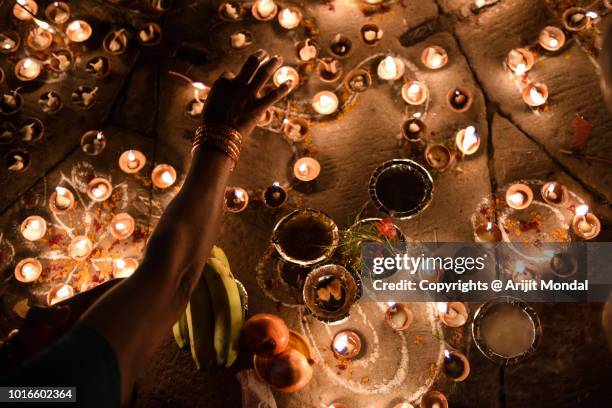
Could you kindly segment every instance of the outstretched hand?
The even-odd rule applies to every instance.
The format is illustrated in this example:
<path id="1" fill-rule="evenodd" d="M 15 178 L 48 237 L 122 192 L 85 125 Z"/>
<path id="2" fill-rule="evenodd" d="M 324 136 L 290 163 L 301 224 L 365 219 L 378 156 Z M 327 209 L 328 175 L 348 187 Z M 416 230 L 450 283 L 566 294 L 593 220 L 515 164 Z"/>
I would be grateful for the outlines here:
<path id="1" fill-rule="evenodd" d="M 255 127 L 258 120 L 268 107 L 289 94 L 292 84 L 288 81 L 264 95 L 259 95 L 262 89 L 282 63 L 282 58 L 279 56 L 269 57 L 267 51 L 259 50 L 247 59 L 237 76 L 233 78 L 223 75 L 214 83 L 206 101 L 203 117 L 204 123 L 225 125 L 236 129 L 245 137 L 249 135 Z"/>

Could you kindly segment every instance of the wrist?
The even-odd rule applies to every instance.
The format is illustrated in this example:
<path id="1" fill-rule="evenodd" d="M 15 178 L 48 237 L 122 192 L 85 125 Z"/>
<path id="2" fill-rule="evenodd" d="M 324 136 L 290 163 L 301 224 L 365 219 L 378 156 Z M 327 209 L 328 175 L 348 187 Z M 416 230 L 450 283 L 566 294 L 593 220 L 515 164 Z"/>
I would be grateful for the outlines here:
<path id="1" fill-rule="evenodd" d="M 223 125 L 213 124 L 201 124 L 195 131 L 191 152 L 192 156 L 202 149 L 206 147 L 210 150 L 215 150 L 224 154 L 230 158 L 233 163 L 232 169 L 236 165 L 239 158 L 242 142 L 242 136 L 235 128 Z"/>

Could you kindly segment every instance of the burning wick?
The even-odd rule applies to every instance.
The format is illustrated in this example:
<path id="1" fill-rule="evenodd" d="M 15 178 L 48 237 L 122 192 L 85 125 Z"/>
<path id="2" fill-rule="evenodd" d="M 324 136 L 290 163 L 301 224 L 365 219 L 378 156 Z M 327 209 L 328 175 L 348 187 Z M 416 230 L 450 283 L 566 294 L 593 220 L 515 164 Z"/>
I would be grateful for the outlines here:
<path id="1" fill-rule="evenodd" d="M 42 266 L 39 260 L 32 258 L 27 258 L 22 260 L 16 265 L 14 273 L 15 278 L 19 281 L 25 283 L 29 283 L 35 281 L 41 275 L 42 271 Z"/>
<path id="2" fill-rule="evenodd" d="M 21 225 L 21 232 L 24 238 L 30 241 L 35 241 L 40 239 L 44 236 L 46 232 L 47 226 L 45 219 L 39 216 L 30 216 L 23 221 Z"/>
<path id="3" fill-rule="evenodd" d="M 466 323 L 467 319 L 467 310 L 464 304 L 460 302 L 452 302 L 448 303 L 444 302 L 438 302 L 437 307 L 439 314 L 440 319 L 446 326 L 451 327 L 461 327 Z"/>
<path id="4" fill-rule="evenodd" d="M 360 338 L 358 334 L 353 331 L 347 330 L 339 333 L 334 337 L 332 344 L 333 353 L 337 358 L 349 360 L 354 358 L 358 355 L 361 350 L 362 343 Z"/>
<path id="5" fill-rule="evenodd" d="M 468 126 L 467 128 L 463 129 L 457 133 L 456 139 L 456 143 L 458 148 L 463 154 L 467 155 L 471 155 L 475 153 L 478 149 L 480 144 L 480 140 L 474 126 Z"/>
<path id="6" fill-rule="evenodd" d="M 139 162 L 136 157 L 135 153 L 131 150 L 128 153 L 128 159 L 127 164 L 128 168 L 133 169 L 135 169 L 139 166 Z"/>
<path id="7" fill-rule="evenodd" d="M 387 302 L 388 308 L 385 314 L 385 321 L 393 330 L 398 331 L 403 331 L 409 328 L 413 320 L 413 313 L 406 306 L 402 304 L 398 304 L 392 301 Z"/>
<path id="8" fill-rule="evenodd" d="M 333 92 L 329 91 L 321 91 L 314 96 L 313 100 L 312 105 L 315 111 L 323 115 L 327 115 L 332 113 L 336 111 L 338 107 L 338 98 Z"/>
<path id="9" fill-rule="evenodd" d="M 56 193 L 55 202 L 55 206 L 60 210 L 66 210 L 72 206 L 73 200 L 71 197 L 72 194 L 66 189 L 64 187 L 58 186 L 55 191 Z"/>
<path id="10" fill-rule="evenodd" d="M 298 27 L 301 21 L 302 17 L 300 11 L 295 8 L 286 8 L 281 11 L 278 17 L 279 23 L 284 29 L 290 30 Z"/>
<path id="11" fill-rule="evenodd" d="M 388 56 L 379 63 L 377 70 L 378 75 L 381 79 L 386 80 L 395 80 L 402 76 L 404 72 L 404 63 L 398 58 Z"/>
<path id="12" fill-rule="evenodd" d="M 74 259 L 78 261 L 82 261 L 86 259 L 91 254 L 93 247 L 91 240 L 85 236 L 76 236 L 71 242 L 69 246 L 69 255 Z"/>

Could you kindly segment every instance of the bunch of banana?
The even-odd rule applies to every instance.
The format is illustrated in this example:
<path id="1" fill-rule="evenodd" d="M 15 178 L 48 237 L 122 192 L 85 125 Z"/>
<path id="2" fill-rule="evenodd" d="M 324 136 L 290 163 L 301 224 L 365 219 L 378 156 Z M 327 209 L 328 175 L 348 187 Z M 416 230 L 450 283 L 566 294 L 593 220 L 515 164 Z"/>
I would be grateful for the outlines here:
<path id="1" fill-rule="evenodd" d="M 220 248 L 215 246 L 190 299 L 185 313 L 173 327 L 173 333 L 177 343 L 180 348 L 190 347 L 193 358 L 198 369 L 208 369 L 218 367 L 230 367 L 238 357 L 239 337 L 244 322 L 245 298 L 242 293 L 242 285 L 235 280 L 231 272 L 228 260 L 225 254 Z"/>

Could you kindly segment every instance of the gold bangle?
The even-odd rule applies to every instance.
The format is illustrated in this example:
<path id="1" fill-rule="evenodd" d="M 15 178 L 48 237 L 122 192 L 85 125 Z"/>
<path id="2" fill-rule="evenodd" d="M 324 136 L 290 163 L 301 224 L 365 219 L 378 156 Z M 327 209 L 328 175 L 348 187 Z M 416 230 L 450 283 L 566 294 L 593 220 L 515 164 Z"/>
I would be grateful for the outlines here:
<path id="1" fill-rule="evenodd" d="M 204 124 L 199 126 L 195 131 L 194 137 L 192 145 L 191 154 L 193 155 L 198 148 L 204 145 L 215 147 L 230 157 L 234 163 L 233 164 L 232 169 L 234 168 L 239 158 L 242 141 L 242 135 L 235 129 L 227 126 L 215 124 Z"/>

